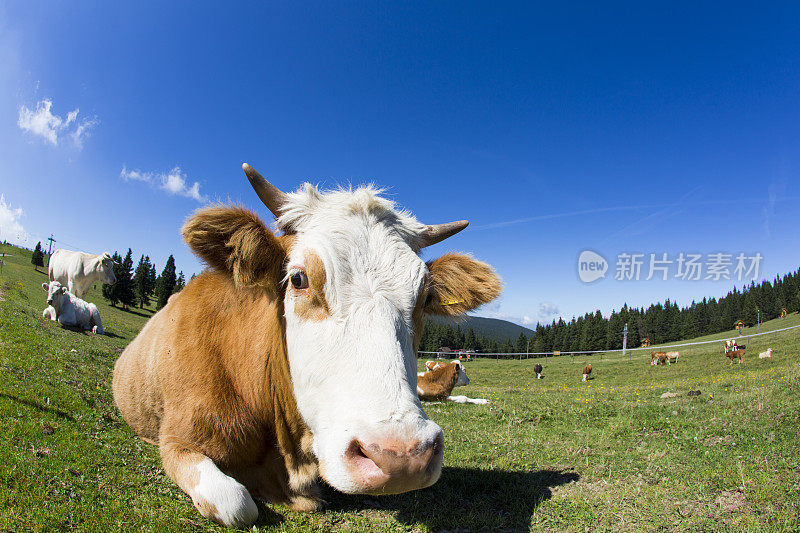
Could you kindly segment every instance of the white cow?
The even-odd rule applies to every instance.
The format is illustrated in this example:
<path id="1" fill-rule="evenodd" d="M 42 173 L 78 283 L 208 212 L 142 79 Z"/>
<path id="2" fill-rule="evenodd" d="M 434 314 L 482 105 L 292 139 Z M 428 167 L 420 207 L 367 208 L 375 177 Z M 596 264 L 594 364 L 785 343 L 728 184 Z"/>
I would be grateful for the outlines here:
<path id="1" fill-rule="evenodd" d="M 768 350 L 759 354 L 759 358 L 762 359 L 771 358 L 772 352 L 772 348 L 768 348 Z"/>
<path id="2" fill-rule="evenodd" d="M 47 300 L 48 307 L 43 312 L 43 317 L 58 322 L 63 326 L 80 327 L 98 334 L 103 334 L 103 328 L 98 309 L 95 304 L 87 302 L 69 293 L 66 288 L 57 281 L 53 281 L 49 283 L 42 283 L 43 290 L 48 293 Z"/>
<path id="3" fill-rule="evenodd" d="M 49 262 L 49 281 L 58 281 L 63 286 L 67 287 L 68 291 L 79 298 L 84 297 L 93 283 L 98 280 L 110 285 L 117 282 L 113 270 L 113 261 L 109 253 L 105 252 L 101 255 L 94 255 L 80 252 L 58 249 L 51 256 Z"/>

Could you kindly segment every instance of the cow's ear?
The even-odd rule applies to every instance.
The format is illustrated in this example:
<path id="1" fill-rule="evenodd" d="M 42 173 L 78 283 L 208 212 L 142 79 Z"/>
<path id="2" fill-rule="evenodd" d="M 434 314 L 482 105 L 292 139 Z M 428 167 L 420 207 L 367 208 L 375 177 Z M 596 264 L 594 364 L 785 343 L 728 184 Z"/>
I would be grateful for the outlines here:
<path id="1" fill-rule="evenodd" d="M 425 311 L 431 314 L 450 316 L 459 315 L 476 308 L 495 299 L 500 294 L 502 286 L 500 279 L 491 266 L 463 254 L 450 253 L 428 263 L 428 267 L 430 274 L 430 286 L 425 307 Z"/>
<path id="2" fill-rule="evenodd" d="M 244 208 L 218 205 L 198 210 L 185 224 L 182 229 L 184 240 L 197 255 L 214 269 L 231 277 L 238 288 L 253 287 L 260 287 L 273 295 L 277 295 L 281 277 L 282 266 L 286 257 L 286 252 L 278 239 L 256 214 Z"/>
<path id="3" fill-rule="evenodd" d="M 68 292 L 68 288 L 62 286 L 60 289 L 60 293 L 62 294 L 66 294 Z"/>
<path id="4" fill-rule="evenodd" d="M 49 291 L 49 285 L 46 283 L 42 283 L 42 289 L 47 292 Z"/>

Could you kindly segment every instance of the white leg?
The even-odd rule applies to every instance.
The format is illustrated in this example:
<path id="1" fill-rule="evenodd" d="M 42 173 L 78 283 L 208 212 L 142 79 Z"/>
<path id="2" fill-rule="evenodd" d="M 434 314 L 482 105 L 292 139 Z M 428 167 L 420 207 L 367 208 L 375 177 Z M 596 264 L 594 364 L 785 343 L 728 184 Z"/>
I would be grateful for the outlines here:
<path id="1" fill-rule="evenodd" d="M 195 506 L 202 515 L 228 527 L 245 527 L 255 522 L 259 514 L 258 510 L 246 487 L 233 478 L 220 471 L 212 460 L 198 452 L 194 452 L 168 442 L 160 445 L 162 461 L 167 475 L 177 483 L 180 488 L 190 496 Z"/>
<path id="2" fill-rule="evenodd" d="M 462 404 L 471 403 L 469 404 L 485 405 L 489 403 L 489 401 L 485 399 L 478 399 L 480 398 L 472 399 L 467 397 L 462 395 L 463 396 L 450 396 L 446 399 L 452 401 L 456 403 Z"/>

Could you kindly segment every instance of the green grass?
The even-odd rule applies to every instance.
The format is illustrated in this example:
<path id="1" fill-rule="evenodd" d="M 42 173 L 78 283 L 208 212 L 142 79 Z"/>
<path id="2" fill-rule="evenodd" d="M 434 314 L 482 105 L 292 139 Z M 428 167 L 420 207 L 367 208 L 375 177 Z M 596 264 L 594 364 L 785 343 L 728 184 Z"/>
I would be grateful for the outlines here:
<path id="1" fill-rule="evenodd" d="M 325 488 L 330 507 L 322 513 L 300 514 L 278 506 L 261 506 L 260 531 L 611 530 L 800 531 L 800 330 L 749 339 L 745 364 L 730 367 L 717 343 L 682 350 L 678 365 L 650 367 L 649 352 L 637 352 L 630 358 L 615 354 L 543 360 L 545 380 L 534 379 L 533 361 L 478 360 L 466 366 L 473 384 L 457 393 L 491 399 L 490 406 L 429 404 L 425 411 L 445 429 L 445 467 L 440 481 L 429 489 L 392 497 L 345 496 Z M 117 414 L 110 391 L 110 375 L 118 351 L 132 339 L 152 311 L 134 314 L 107 306 L 96 290 L 86 298 L 98 305 L 109 336 L 96 336 L 63 329 L 41 317 L 45 295 L 39 286 L 46 276 L 33 270 L 29 252 L 10 247 L 0 286 L 0 428 L 0 530 L 157 531 L 222 530 L 198 515 L 188 498 L 163 474 L 156 449 L 138 440 Z M 794 315 L 763 324 L 762 330 L 800 323 Z M 594 380 L 580 382 L 584 362 L 592 362 Z M 757 353 L 773 346 L 773 359 L 760 362 Z M 677 398 L 660 399 L 662 392 L 678 392 Z M 696 399 L 685 396 L 690 389 L 702 391 Z"/>

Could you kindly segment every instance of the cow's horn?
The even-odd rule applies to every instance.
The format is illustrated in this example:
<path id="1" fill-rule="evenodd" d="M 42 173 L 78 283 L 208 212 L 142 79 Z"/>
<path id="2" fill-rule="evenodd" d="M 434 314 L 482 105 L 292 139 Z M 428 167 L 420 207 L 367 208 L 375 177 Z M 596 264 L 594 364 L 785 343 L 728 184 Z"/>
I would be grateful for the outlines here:
<path id="1" fill-rule="evenodd" d="M 241 166 L 247 177 L 258 196 L 265 205 L 276 217 L 280 216 L 282 206 L 287 202 L 287 195 L 271 184 L 253 168 L 249 164 L 245 163 Z"/>
<path id="2" fill-rule="evenodd" d="M 465 220 L 458 221 L 434 225 L 428 225 L 426 230 L 422 233 L 421 237 L 423 242 L 422 247 L 426 247 L 442 241 L 456 234 L 468 226 L 469 222 Z"/>

